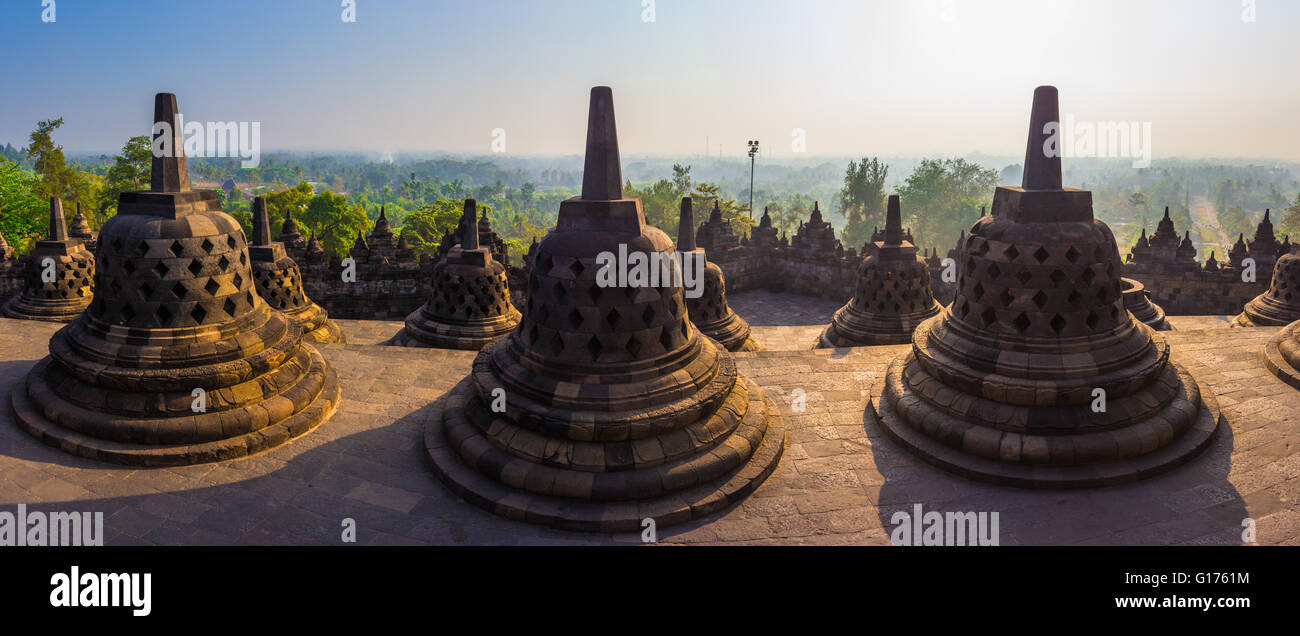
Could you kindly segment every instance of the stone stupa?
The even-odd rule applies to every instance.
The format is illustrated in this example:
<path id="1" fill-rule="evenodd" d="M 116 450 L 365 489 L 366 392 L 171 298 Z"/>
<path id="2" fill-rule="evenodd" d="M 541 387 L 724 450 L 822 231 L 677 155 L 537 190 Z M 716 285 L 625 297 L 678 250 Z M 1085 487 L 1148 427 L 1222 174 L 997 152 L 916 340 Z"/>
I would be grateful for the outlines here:
<path id="1" fill-rule="evenodd" d="M 489 245 L 480 245 L 479 224 L 476 220 L 476 200 L 466 199 L 460 225 L 461 243 L 455 246 L 433 266 L 431 296 L 421 307 L 407 316 L 405 325 L 387 344 L 399 346 L 478 350 L 507 334 L 519 323 L 521 314 L 512 304 L 505 265 L 494 259 Z"/>
<path id="2" fill-rule="evenodd" d="M 49 230 L 46 239 L 38 241 L 27 257 L 22 291 L 0 308 L 0 313 L 9 318 L 55 322 L 69 322 L 76 318 L 91 304 L 95 289 L 95 258 L 80 239 L 69 237 L 62 204 L 57 196 L 50 199 Z"/>
<path id="3" fill-rule="evenodd" d="M 932 294 L 930 266 L 917 254 L 916 247 L 903 235 L 899 195 L 890 195 L 888 201 L 886 227 L 881 239 L 868 245 L 869 251 L 858 267 L 854 297 L 833 315 L 832 321 L 820 336 L 817 348 L 827 348 L 906 343 L 910 341 L 913 330 L 922 322 L 937 314 L 941 307 Z"/>
<path id="4" fill-rule="evenodd" d="M 1248 302 L 1244 307 L 1242 313 L 1236 316 L 1229 324 L 1233 327 L 1275 326 L 1289 325 L 1300 319 L 1300 255 L 1288 252 L 1276 260 L 1274 265 L 1269 289 Z"/>
<path id="5" fill-rule="evenodd" d="M 1172 326 L 1167 322 L 1164 310 L 1150 299 L 1150 295 L 1140 281 L 1131 278 L 1121 277 L 1121 292 L 1124 298 L 1125 307 L 1138 320 L 1155 330 L 1171 330 Z"/>
<path id="6" fill-rule="evenodd" d="M 287 254 L 283 242 L 271 240 L 269 221 L 265 197 L 260 196 L 255 198 L 252 205 L 254 237 L 249 249 L 255 285 L 258 294 L 274 309 L 279 311 L 300 324 L 305 341 L 324 343 L 343 343 L 346 339 L 337 324 L 330 320 L 325 309 L 315 303 L 307 296 L 303 286 L 303 278 L 298 264 Z"/>
<path id="7" fill-rule="evenodd" d="M 758 351 L 761 347 L 750 335 L 751 329 L 747 322 L 732 311 L 726 301 L 725 278 L 719 266 L 707 260 L 706 250 L 697 246 L 695 239 L 691 197 L 682 197 L 680 204 L 680 212 L 677 251 L 682 254 L 684 267 L 694 267 L 703 287 L 698 297 L 692 298 L 692 292 L 686 292 L 686 303 L 691 322 L 705 335 L 717 341 L 729 351 Z M 692 262 L 687 265 L 688 258 Z"/>
<path id="8" fill-rule="evenodd" d="M 1164 338 L 1127 312 L 1121 290 L 1119 255 L 1111 229 L 1093 216 L 1091 192 L 1062 187 L 1060 158 L 1044 128 L 1060 120 L 1056 88 L 1045 85 L 1035 90 L 1022 187 L 997 187 L 991 215 L 975 222 L 960 253 L 958 287 L 953 303 L 914 331 L 912 350 L 890 363 L 881 396 L 871 401 L 867 418 L 880 424 L 889 435 L 928 462 L 971 478 L 1029 488 L 1071 488 L 1105 486 L 1138 480 L 1188 462 L 1211 442 L 1221 419 L 1213 395 L 1201 393 L 1195 380 L 1172 359 Z"/>
<path id="9" fill-rule="evenodd" d="M 155 146 L 149 191 L 121 193 L 117 213 L 100 228 L 95 300 L 83 314 L 50 338 L 50 355 L 37 363 L 11 396 L 17 424 L 47 444 L 82 457 L 141 466 L 194 464 L 241 457 L 270 448 L 310 431 L 333 414 L 341 395 L 334 371 L 313 347 L 301 343 L 301 331 L 291 319 L 270 307 L 256 294 L 245 235 L 236 220 L 221 211 L 217 191 L 190 190 L 174 94 L 157 94 L 154 115 Z"/>
<path id="10" fill-rule="evenodd" d="M 646 224 L 640 200 L 624 198 L 611 90 L 606 87 L 592 88 L 582 195 L 562 202 L 556 227 L 538 244 L 523 320 L 511 334 L 478 354 L 471 375 L 440 401 L 429 417 L 423 441 L 429 466 L 448 487 L 471 503 L 510 518 L 569 529 L 593 531 L 640 531 L 643 519 L 652 518 L 660 528 L 717 512 L 742 499 L 767 477 L 783 453 L 785 425 L 775 403 L 739 373 L 731 354 L 700 333 L 689 320 L 682 286 L 617 286 L 598 262 L 622 251 L 652 259 L 673 259 L 674 245 L 664 232 Z"/>

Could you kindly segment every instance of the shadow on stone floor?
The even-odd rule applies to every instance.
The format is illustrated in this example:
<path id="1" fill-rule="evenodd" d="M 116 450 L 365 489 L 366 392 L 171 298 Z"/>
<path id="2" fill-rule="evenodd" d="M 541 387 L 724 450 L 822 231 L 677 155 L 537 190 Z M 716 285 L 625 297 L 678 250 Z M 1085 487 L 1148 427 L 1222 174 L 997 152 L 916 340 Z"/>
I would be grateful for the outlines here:
<path id="1" fill-rule="evenodd" d="M 21 486 L 31 497 L 0 496 L 0 510 L 12 510 L 22 502 L 32 511 L 104 512 L 105 545 L 343 545 L 344 519 L 354 519 L 358 544 L 424 545 L 471 544 L 579 544 L 610 543 L 609 536 L 562 532 L 502 519 L 462 501 L 443 487 L 424 465 L 420 439 L 423 423 L 437 401 L 418 407 L 392 422 L 337 437 L 330 425 L 369 416 L 342 407 L 335 417 L 307 435 L 264 453 L 228 462 L 178 467 L 138 469 L 82 459 L 45 446 L 17 427 L 7 406 L 0 418 L 4 454 L 27 461 Z M 41 471 L 30 471 L 31 464 L 40 464 Z"/>
<path id="2" fill-rule="evenodd" d="M 1073 490 L 1034 490 L 988 484 L 967 479 L 923 462 L 891 438 L 877 423 L 868 406 L 862 417 L 877 468 L 886 481 L 880 488 L 878 510 L 881 525 L 890 536 L 905 520 L 900 516 L 895 524 L 895 513 L 903 513 L 915 525 L 915 505 L 920 504 L 923 513 L 999 512 L 998 533 L 1001 545 L 1241 545 L 1244 519 L 1248 517 L 1245 500 L 1228 479 L 1234 443 L 1233 429 L 1224 421 L 1209 448 L 1186 464 L 1163 474 L 1131 484 L 1104 488 Z"/>

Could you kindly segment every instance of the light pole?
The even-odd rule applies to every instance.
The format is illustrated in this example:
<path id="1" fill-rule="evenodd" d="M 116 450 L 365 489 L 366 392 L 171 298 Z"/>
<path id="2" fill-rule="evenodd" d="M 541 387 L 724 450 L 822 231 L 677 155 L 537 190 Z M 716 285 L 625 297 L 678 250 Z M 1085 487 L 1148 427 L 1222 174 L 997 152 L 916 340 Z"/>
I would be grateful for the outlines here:
<path id="1" fill-rule="evenodd" d="M 748 141 L 749 150 L 748 154 L 751 160 L 751 180 L 749 202 L 749 216 L 752 220 L 753 212 L 754 171 L 755 157 L 759 150 L 759 141 L 755 140 Z"/>

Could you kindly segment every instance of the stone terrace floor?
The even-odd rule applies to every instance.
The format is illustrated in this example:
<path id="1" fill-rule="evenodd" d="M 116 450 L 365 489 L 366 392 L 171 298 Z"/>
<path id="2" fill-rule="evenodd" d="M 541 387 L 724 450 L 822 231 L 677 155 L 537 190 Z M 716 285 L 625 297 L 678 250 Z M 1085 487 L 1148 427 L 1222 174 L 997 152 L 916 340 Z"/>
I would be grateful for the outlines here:
<path id="1" fill-rule="evenodd" d="M 729 299 L 769 351 L 736 355 L 741 368 L 780 404 L 790 423 L 784 456 L 774 474 L 746 501 L 712 518 L 660 530 L 660 543 L 705 544 L 887 544 L 892 513 L 922 504 L 927 512 L 999 511 L 1001 544 L 1240 544 L 1243 518 L 1255 519 L 1258 543 L 1300 545 L 1300 393 L 1275 378 L 1262 367 L 1258 353 L 1276 328 L 1226 330 L 1226 317 L 1172 317 L 1176 330 L 1167 334 L 1176 356 L 1219 401 L 1229 424 L 1205 453 L 1183 468 L 1136 484 L 1088 491 L 1030 491 L 974 483 L 925 465 L 864 421 L 864 409 L 889 361 L 908 345 L 819 351 L 808 349 L 839 303 L 788 295 L 750 292 Z M 639 544 L 638 535 L 597 535 L 562 532 L 505 520 L 458 500 L 427 472 L 420 454 L 420 429 L 432 403 L 468 373 L 473 353 L 375 346 L 398 330 L 400 322 L 339 321 L 352 343 L 319 347 L 339 372 L 344 398 L 337 414 L 314 432 L 264 454 L 228 463 L 164 469 L 130 469 L 75 458 L 38 443 L 15 426 L 6 395 L 46 351 L 46 341 L 59 325 L 0 318 L 0 509 L 104 511 L 106 544 L 340 544 L 343 518 L 355 519 L 360 544 Z M 792 414 L 789 399 L 796 388 L 807 393 L 807 411 Z"/>

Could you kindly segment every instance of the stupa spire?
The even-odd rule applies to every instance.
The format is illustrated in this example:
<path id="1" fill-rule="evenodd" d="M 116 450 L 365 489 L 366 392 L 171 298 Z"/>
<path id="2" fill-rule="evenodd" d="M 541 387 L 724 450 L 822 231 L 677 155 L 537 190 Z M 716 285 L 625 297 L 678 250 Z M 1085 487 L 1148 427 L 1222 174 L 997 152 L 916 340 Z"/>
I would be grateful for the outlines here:
<path id="1" fill-rule="evenodd" d="M 902 240 L 901 214 L 900 199 L 898 195 L 889 195 L 888 200 L 886 224 L 884 239 L 885 245 L 896 245 L 901 244 Z"/>
<path id="2" fill-rule="evenodd" d="M 476 211 L 476 199 L 466 199 L 464 205 L 463 222 L 465 226 L 462 241 L 462 250 L 474 250 L 479 248 L 479 234 L 478 225 L 476 221 L 477 216 Z"/>
<path id="3" fill-rule="evenodd" d="M 175 95 L 170 93 L 157 93 L 155 99 L 153 138 L 153 156 L 151 164 L 151 192 L 182 192 L 191 190 L 179 119 L 177 101 Z M 168 137 L 160 141 L 159 137 Z"/>
<path id="4" fill-rule="evenodd" d="M 617 200 L 623 198 L 621 170 L 614 109 L 611 88 L 606 86 L 592 87 L 590 94 L 589 113 L 582 192 L 581 199 L 586 200 Z"/>
<path id="5" fill-rule="evenodd" d="M 1059 141 L 1060 127 L 1058 92 L 1054 86 L 1038 86 L 1034 92 L 1022 185 L 1024 190 L 1062 190 L 1062 172 Z M 1050 148 L 1047 144 L 1048 139 L 1055 135 L 1058 140 L 1057 144 Z"/>
<path id="6" fill-rule="evenodd" d="M 678 236 L 677 249 L 681 252 L 694 251 L 697 247 L 695 237 L 695 231 L 693 219 L 692 200 L 690 197 L 682 197 L 680 204 L 680 212 Z"/>
<path id="7" fill-rule="evenodd" d="M 51 197 L 50 201 L 49 224 L 49 229 L 47 240 L 52 241 L 68 241 L 68 234 L 61 199 L 58 197 Z"/>
<path id="8" fill-rule="evenodd" d="M 269 219 L 266 202 L 266 198 L 262 196 L 254 197 L 252 208 L 253 214 L 253 239 L 252 244 L 256 246 L 262 246 L 269 245 L 271 242 Z"/>

